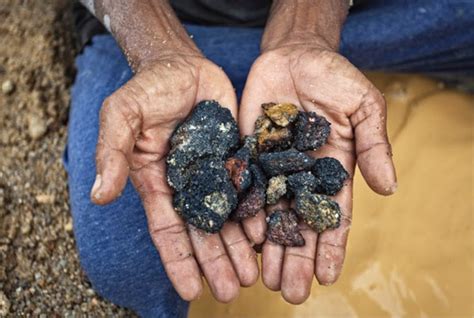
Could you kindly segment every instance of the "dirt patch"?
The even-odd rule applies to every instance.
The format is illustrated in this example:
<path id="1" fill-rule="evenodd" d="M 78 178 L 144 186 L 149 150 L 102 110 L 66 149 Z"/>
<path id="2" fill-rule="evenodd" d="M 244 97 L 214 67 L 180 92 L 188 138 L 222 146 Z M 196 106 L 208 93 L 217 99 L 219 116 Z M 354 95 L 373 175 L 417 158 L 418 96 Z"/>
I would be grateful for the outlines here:
<path id="1" fill-rule="evenodd" d="M 86 312 L 94 316 L 131 316 L 130 312 L 108 303 L 95 294 L 80 267 L 73 237 L 68 198 L 66 176 L 61 163 L 61 156 L 65 146 L 70 87 L 74 76 L 73 60 L 74 56 L 71 8 L 71 1 L 63 0 L 36 1 L 18 0 L 14 1 L 0 0 L 0 204 L 0 316 L 33 315 L 43 317 L 57 316 L 74 317 Z"/>

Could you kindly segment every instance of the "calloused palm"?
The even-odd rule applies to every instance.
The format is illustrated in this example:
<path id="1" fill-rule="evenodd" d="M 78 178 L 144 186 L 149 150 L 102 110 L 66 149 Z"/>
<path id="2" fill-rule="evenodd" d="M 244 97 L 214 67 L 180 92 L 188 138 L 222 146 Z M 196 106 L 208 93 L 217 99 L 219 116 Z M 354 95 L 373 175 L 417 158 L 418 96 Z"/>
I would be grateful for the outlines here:
<path id="1" fill-rule="evenodd" d="M 209 61 L 199 56 L 176 56 L 165 59 L 156 61 L 141 69 L 131 80 L 105 100 L 101 111 L 99 138 L 96 157 L 98 180 L 92 192 L 92 200 L 99 204 L 106 204 L 116 198 L 124 187 L 129 176 L 142 199 L 147 216 L 150 234 L 158 250 L 167 273 L 178 293 L 186 300 L 196 299 L 202 291 L 201 270 L 205 276 L 216 298 L 224 302 L 230 301 L 238 295 L 240 285 L 252 285 L 258 277 L 258 269 L 254 253 L 239 224 L 226 224 L 219 234 L 210 235 L 191 227 L 187 228 L 172 206 L 172 192 L 166 181 L 166 155 L 169 149 L 169 139 L 177 124 L 185 119 L 197 102 L 208 99 L 214 99 L 229 108 L 236 118 L 236 98 L 232 85 L 221 69 Z"/>
<path id="2" fill-rule="evenodd" d="M 396 178 L 391 156 L 391 150 L 386 131 L 386 107 L 384 99 L 380 93 L 363 74 L 341 55 L 317 46 L 295 45 L 271 50 L 262 54 L 252 66 L 244 91 L 239 116 L 239 123 L 242 134 L 252 134 L 255 120 L 261 113 L 260 104 L 268 102 L 290 102 L 301 106 L 301 110 L 312 111 L 324 116 L 332 123 L 328 144 L 312 154 L 318 157 L 329 156 L 338 159 L 353 177 L 356 161 L 368 185 L 376 192 L 387 196 L 396 190 Z M 304 247 L 284 248 L 266 240 L 262 254 L 262 274 L 265 285 L 273 290 L 281 290 L 285 299 L 292 303 L 301 303 L 309 296 L 312 279 L 314 273 L 321 284 L 330 284 L 336 281 L 341 271 L 344 258 L 347 238 L 351 223 L 352 205 L 352 177 L 334 198 L 341 207 L 343 216 L 340 227 L 334 230 L 326 231 L 319 235 L 303 226 L 303 232 L 306 242 Z"/>

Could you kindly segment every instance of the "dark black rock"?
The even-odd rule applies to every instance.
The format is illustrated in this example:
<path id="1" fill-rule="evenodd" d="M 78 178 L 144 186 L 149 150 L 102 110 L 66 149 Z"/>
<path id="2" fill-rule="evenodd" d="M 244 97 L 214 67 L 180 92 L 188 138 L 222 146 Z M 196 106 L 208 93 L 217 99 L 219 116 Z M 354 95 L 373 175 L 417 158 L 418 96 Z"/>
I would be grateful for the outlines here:
<path id="1" fill-rule="evenodd" d="M 237 124 L 229 110 L 221 106 L 215 101 L 203 101 L 196 105 L 196 106 L 188 118 L 176 128 L 171 138 L 171 149 L 167 157 L 168 171 L 168 182 L 171 187 L 178 191 L 184 188 L 192 175 L 193 167 L 197 160 L 210 157 L 222 160 L 226 159 L 232 151 L 238 147 L 240 138 Z"/>
<path id="2" fill-rule="evenodd" d="M 191 179 L 185 189 L 175 193 L 174 198 L 174 206 L 176 211 L 189 223 L 207 232 L 213 233 L 217 232 L 222 228 L 223 224 L 228 218 L 231 212 L 237 205 L 237 193 L 230 179 L 222 161 L 218 160 L 200 160 L 196 166 Z"/>
<path id="3" fill-rule="evenodd" d="M 308 170 L 314 165 L 315 161 L 314 159 L 302 152 L 300 152 L 294 149 L 278 152 L 264 153 L 260 154 L 259 158 L 259 162 L 265 173 L 269 176 L 286 175 L 305 170 Z"/>
<path id="4" fill-rule="evenodd" d="M 299 112 L 295 125 L 294 141 L 293 145 L 297 150 L 301 151 L 316 150 L 326 143 L 329 136 L 331 130 L 330 125 L 331 125 L 323 116 L 319 116 L 313 112 Z"/>
<path id="5" fill-rule="evenodd" d="M 304 246 L 305 242 L 304 238 L 299 230 L 297 217 L 293 210 L 277 210 L 272 213 L 267 219 L 268 226 L 266 235 L 269 240 L 275 243 L 280 245 L 292 247 L 299 246 Z"/>
<path id="6" fill-rule="evenodd" d="M 297 173 L 289 175 L 287 179 L 288 189 L 294 194 L 303 191 L 313 192 L 316 187 L 317 183 L 316 177 L 312 173 L 308 171 L 302 171 Z"/>
<path id="7" fill-rule="evenodd" d="M 175 190 L 173 201 L 176 211 L 189 223 L 207 232 L 215 233 L 220 230 L 230 213 L 237 205 L 237 193 L 224 165 L 227 158 L 237 148 L 240 139 L 237 125 L 229 110 L 222 107 L 215 101 L 203 101 L 197 105 L 188 118 L 176 128 L 171 138 L 171 149 L 167 158 L 167 177 L 169 185 Z"/>
<path id="8" fill-rule="evenodd" d="M 315 192 L 328 195 L 334 195 L 342 189 L 344 182 L 349 176 L 348 172 L 344 168 L 340 162 L 336 159 L 329 157 L 324 157 L 326 158 L 317 159 L 312 169 L 312 171 L 316 178 L 316 183 Z"/>
<path id="9" fill-rule="evenodd" d="M 247 161 L 254 160 L 256 160 L 258 156 L 257 145 L 257 137 L 253 135 L 249 136 L 247 136 L 243 137 L 242 145 L 235 154 L 234 157 Z"/>

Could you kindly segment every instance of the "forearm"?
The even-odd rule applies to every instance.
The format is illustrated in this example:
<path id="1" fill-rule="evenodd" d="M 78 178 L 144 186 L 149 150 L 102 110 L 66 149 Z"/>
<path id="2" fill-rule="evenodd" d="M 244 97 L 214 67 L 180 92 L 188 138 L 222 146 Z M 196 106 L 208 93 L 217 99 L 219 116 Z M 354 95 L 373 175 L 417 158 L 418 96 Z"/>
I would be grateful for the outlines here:
<path id="1" fill-rule="evenodd" d="M 104 25 L 115 37 L 125 54 L 133 70 L 136 71 L 148 63 L 158 59 L 177 54 L 190 55 L 200 55 L 199 50 L 190 38 L 169 4 L 167 0 L 80 0 Z"/>
<path id="2" fill-rule="evenodd" d="M 262 40 L 261 47 L 262 52 L 277 47 L 298 44 L 311 44 L 312 40 L 317 45 L 325 46 L 333 50 L 337 50 L 340 40 L 340 35 L 349 7 L 349 0 L 275 0 L 272 6 L 269 18 L 267 22 Z"/>

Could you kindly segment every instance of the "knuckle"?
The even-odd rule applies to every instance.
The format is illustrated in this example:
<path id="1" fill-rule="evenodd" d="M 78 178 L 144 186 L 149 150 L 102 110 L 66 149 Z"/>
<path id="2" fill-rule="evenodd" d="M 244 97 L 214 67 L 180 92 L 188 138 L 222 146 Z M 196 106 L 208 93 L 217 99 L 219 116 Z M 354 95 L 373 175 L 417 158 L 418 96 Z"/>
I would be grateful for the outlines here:
<path id="1" fill-rule="evenodd" d="M 161 238 L 169 236 L 174 235 L 174 236 L 182 234 L 186 232 L 186 228 L 184 224 L 182 223 L 171 223 L 173 224 L 163 225 L 159 225 L 159 224 L 151 226 L 149 230 L 151 237 L 155 240 L 160 241 Z"/>
<path id="2" fill-rule="evenodd" d="M 382 94 L 377 88 L 373 87 L 371 87 L 368 92 L 364 97 L 363 102 L 363 104 L 372 109 L 373 111 L 384 112 L 386 108 L 386 103 L 384 98 Z"/>

